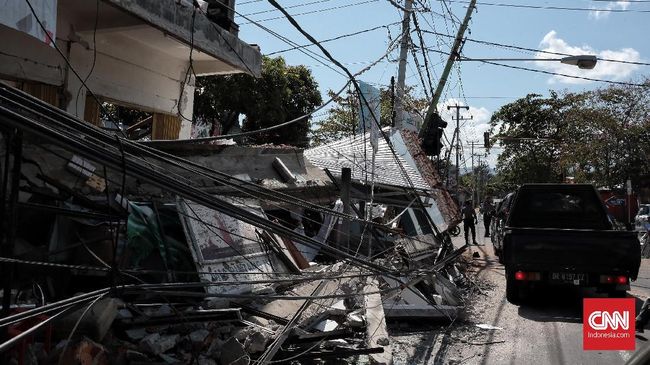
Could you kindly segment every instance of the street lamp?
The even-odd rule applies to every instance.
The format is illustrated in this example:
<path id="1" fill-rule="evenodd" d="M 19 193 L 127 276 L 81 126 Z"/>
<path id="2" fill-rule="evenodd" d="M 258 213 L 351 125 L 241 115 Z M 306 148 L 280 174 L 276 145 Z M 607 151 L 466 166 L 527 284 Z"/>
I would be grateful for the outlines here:
<path id="1" fill-rule="evenodd" d="M 574 56 L 569 56 L 561 58 L 532 58 L 528 59 L 524 58 L 471 58 L 463 57 L 459 58 L 459 61 L 477 61 L 481 62 L 498 61 L 544 61 L 559 62 L 563 64 L 572 65 L 576 66 L 581 69 L 593 69 L 596 65 L 598 60 L 596 56 L 590 55 L 578 55 Z"/>

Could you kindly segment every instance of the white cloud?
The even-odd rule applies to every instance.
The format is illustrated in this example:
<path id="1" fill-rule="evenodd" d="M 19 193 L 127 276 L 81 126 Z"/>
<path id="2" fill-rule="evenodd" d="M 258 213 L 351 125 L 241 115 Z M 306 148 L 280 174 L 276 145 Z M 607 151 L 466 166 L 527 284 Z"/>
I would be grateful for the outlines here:
<path id="1" fill-rule="evenodd" d="M 638 65 L 604 61 L 600 60 L 594 69 L 590 70 L 582 70 L 575 66 L 571 65 L 566 65 L 559 62 L 547 61 L 535 61 L 537 66 L 548 71 L 567 75 L 592 78 L 597 79 L 620 80 L 628 78 L 638 67 Z M 564 40 L 558 37 L 556 32 L 553 30 L 546 34 L 540 43 L 541 51 L 556 53 L 575 55 L 595 55 L 600 59 L 609 59 L 638 62 L 642 60 L 638 51 L 632 48 L 623 48 L 619 50 L 605 50 L 599 51 L 587 45 L 579 46 L 574 46 L 570 45 Z M 549 79 L 549 83 L 553 83 L 557 82 L 571 84 L 576 84 L 587 83 L 591 81 L 560 76 L 553 76 Z M 560 58 L 563 56 L 555 56 L 539 52 L 534 57 L 540 59 L 549 58 Z"/>
<path id="2" fill-rule="evenodd" d="M 597 20 L 603 19 L 608 17 L 612 13 L 606 10 L 627 10 L 630 5 L 630 1 L 611 1 L 606 3 L 604 7 L 603 6 L 596 8 L 597 7 L 592 7 L 593 10 L 589 12 L 589 18 Z"/>

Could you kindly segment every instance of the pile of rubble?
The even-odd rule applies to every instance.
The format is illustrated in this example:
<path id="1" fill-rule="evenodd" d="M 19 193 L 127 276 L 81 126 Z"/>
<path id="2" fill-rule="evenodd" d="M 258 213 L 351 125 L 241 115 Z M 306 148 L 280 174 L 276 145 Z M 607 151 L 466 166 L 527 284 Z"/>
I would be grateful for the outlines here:
<path id="1" fill-rule="evenodd" d="M 264 294 L 239 295 L 234 298 L 211 298 L 192 304 L 186 302 L 140 303 L 127 295 L 123 299 L 100 297 L 89 304 L 67 307 L 75 310 L 52 319 L 45 314 L 40 314 L 40 320 L 46 322 L 42 335 L 22 337 L 9 355 L 13 364 L 139 364 L 143 363 L 180 364 L 224 364 L 245 365 L 255 363 L 300 363 L 338 361 L 356 363 L 362 359 L 374 364 L 392 364 L 392 352 L 386 326 L 388 320 L 442 319 L 455 317 L 460 307 L 460 295 L 448 272 L 455 273 L 457 280 L 464 280 L 453 263 L 463 250 L 458 250 L 426 275 L 413 275 L 413 279 L 374 275 L 353 270 L 348 264 L 340 263 L 326 266 L 316 265 L 305 272 L 312 280 L 296 278 L 294 283 L 287 281 Z M 9 326 L 11 331 L 21 334 L 16 324 Z M 174 300 L 173 293 L 160 298 Z"/>
<path id="2" fill-rule="evenodd" d="M 2 364 L 136 364 L 140 363 L 263 364 L 279 362 L 366 361 L 376 364 L 392 364 L 392 353 L 385 323 L 391 320 L 454 320 L 463 304 L 458 288 L 467 282 L 456 263 L 465 248 L 455 249 L 445 231 L 457 218 L 457 208 L 436 177 L 432 163 L 424 157 L 404 168 L 411 159 L 402 157 L 394 164 L 408 177 L 391 170 L 371 188 L 361 179 L 352 182 L 350 168 L 342 166 L 340 179 L 325 166 L 337 166 L 326 152 L 311 155 L 324 166 L 313 166 L 302 152 L 269 147 L 209 146 L 198 151 L 177 151 L 181 156 L 111 135 L 13 90 L 0 86 L 0 112 L 12 114 L 3 122 L 16 130 L 0 140 L 5 181 L 6 228 L 0 259 L 3 277 L 1 329 L 8 329 L 0 346 Z M 419 155 L 414 141 L 394 132 L 391 137 L 401 156 Z"/>

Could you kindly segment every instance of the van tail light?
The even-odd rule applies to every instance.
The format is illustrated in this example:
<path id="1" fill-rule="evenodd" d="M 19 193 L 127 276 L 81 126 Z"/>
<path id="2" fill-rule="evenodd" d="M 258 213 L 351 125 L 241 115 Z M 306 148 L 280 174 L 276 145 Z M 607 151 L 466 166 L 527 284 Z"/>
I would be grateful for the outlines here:
<path id="1" fill-rule="evenodd" d="M 613 276 L 611 275 L 601 275 L 600 278 L 600 283 L 605 284 L 621 284 L 623 285 L 628 283 L 628 277 L 624 275 Z"/>
<path id="2" fill-rule="evenodd" d="M 541 280 L 541 276 L 540 272 L 528 272 L 518 271 L 516 272 L 515 273 L 515 280 L 520 281 L 539 281 Z"/>
<path id="3" fill-rule="evenodd" d="M 516 273 L 515 271 L 515 280 L 519 281 L 523 281 L 526 280 L 526 273 L 521 271 L 517 271 Z"/>

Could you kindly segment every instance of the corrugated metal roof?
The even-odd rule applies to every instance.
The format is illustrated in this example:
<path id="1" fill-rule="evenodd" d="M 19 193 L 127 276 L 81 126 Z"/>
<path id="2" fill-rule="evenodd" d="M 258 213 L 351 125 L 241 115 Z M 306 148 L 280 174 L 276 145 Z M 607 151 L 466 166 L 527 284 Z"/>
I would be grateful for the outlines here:
<path id="1" fill-rule="evenodd" d="M 324 145 L 309 149 L 304 151 L 304 156 L 313 164 L 321 168 L 327 168 L 335 175 L 340 176 L 342 167 L 351 167 L 353 180 L 362 181 L 371 181 L 372 163 L 372 147 L 370 143 L 370 132 L 364 135 L 360 134 Z M 423 190 L 431 190 L 431 186 L 422 178 L 415 165 L 413 158 L 409 153 L 399 130 L 387 128 L 383 130 L 387 134 L 399 159 L 396 159 L 387 143 L 383 138 L 379 138 L 378 150 L 375 160 L 375 183 L 408 188 L 412 187 Z"/>

